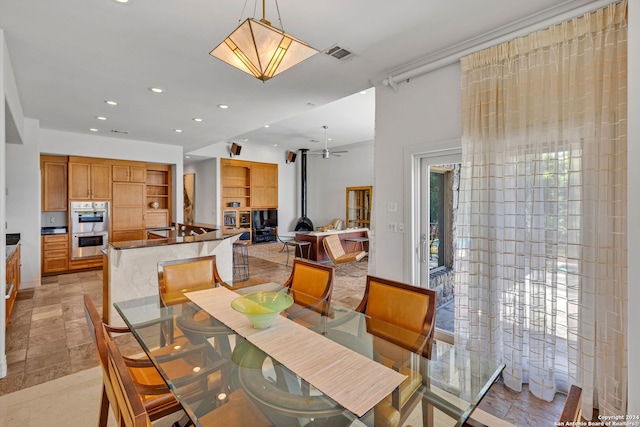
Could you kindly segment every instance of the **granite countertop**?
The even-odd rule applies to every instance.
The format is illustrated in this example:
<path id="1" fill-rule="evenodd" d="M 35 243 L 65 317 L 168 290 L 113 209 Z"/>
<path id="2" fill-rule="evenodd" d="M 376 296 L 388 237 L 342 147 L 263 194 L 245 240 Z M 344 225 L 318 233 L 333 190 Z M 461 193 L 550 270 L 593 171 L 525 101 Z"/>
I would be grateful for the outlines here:
<path id="1" fill-rule="evenodd" d="M 117 250 L 151 247 L 180 244 L 185 243 L 210 241 L 221 240 L 234 236 L 236 234 L 223 234 L 222 227 L 215 225 L 199 223 L 192 224 L 178 224 L 176 229 L 170 229 L 168 237 L 144 240 L 125 241 L 109 243 L 109 246 Z M 237 234 L 241 234 L 240 230 Z"/>

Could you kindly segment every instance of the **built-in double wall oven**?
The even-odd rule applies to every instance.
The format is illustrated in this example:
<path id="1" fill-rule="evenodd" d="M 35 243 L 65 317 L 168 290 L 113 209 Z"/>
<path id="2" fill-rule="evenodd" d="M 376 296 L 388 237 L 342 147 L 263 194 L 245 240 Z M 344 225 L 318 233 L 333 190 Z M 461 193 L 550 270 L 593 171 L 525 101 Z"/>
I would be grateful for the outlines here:
<path id="1" fill-rule="evenodd" d="M 71 226 L 72 238 L 71 259 L 75 260 L 92 257 L 100 256 L 102 249 L 106 249 L 108 243 L 109 221 L 109 202 L 71 202 Z"/>

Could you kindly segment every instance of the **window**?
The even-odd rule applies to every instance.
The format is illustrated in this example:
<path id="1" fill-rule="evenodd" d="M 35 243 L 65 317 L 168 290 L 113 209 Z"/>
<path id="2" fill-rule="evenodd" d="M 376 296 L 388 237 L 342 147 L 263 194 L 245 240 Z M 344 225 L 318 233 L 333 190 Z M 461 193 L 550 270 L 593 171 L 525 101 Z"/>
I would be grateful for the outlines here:
<path id="1" fill-rule="evenodd" d="M 457 181 L 459 170 L 459 165 L 443 165 L 439 166 L 431 166 L 429 173 L 429 185 L 430 189 L 429 206 L 429 269 L 431 273 L 439 270 L 453 267 L 453 249 L 452 244 L 453 240 L 452 235 L 453 231 L 454 205 L 454 185 Z"/>

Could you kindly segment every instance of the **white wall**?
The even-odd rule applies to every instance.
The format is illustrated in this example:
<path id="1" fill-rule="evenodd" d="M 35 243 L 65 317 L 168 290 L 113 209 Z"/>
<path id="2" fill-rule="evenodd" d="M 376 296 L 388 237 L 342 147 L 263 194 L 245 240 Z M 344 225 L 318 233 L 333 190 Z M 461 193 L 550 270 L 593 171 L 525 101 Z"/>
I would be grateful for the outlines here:
<path id="1" fill-rule="evenodd" d="M 216 159 L 210 159 L 184 166 L 184 174 L 195 173 L 195 215 L 194 220 L 195 222 L 211 224 L 219 224 L 218 206 L 219 202 L 217 181 L 218 169 Z"/>
<path id="2" fill-rule="evenodd" d="M 361 186 L 373 186 L 373 142 L 363 144 L 357 144 L 332 149 L 336 151 L 346 150 L 349 152 L 337 157 L 331 157 L 325 160 L 320 156 L 309 156 L 307 164 L 308 179 L 307 208 L 307 215 L 313 222 L 315 227 L 327 225 L 336 217 L 346 221 L 346 187 Z M 374 206 L 377 200 L 372 199 Z"/>
<path id="3" fill-rule="evenodd" d="M 629 401 L 627 414 L 640 415 L 640 365 L 636 358 L 640 353 L 640 311 L 634 303 L 640 304 L 640 287 L 634 279 L 640 277 L 640 266 L 638 262 L 640 258 L 640 199 L 636 196 L 640 178 L 640 121 L 636 118 L 640 117 L 640 0 L 629 0 L 628 64 L 628 195 L 628 274 L 629 280 L 628 311 L 629 315 L 628 322 L 629 327 L 628 342 L 629 349 L 628 356 L 629 364 L 628 387 L 628 397 Z"/>
<path id="4" fill-rule="evenodd" d="M 422 145 L 427 152 L 431 143 L 441 148 L 439 141 L 459 140 L 461 134 L 460 89 L 461 74 L 459 65 L 455 64 L 432 72 L 399 85 L 397 93 L 387 86 L 376 87 L 376 125 L 373 198 L 374 202 L 373 225 L 372 227 L 376 240 L 371 269 L 372 273 L 386 278 L 410 282 L 411 273 L 406 267 L 405 259 L 413 255 L 413 250 L 408 247 L 406 233 L 411 233 L 410 224 L 409 200 L 405 199 L 407 190 L 405 186 L 404 155 L 403 150 L 407 147 Z M 387 225 L 392 222 L 405 224 L 405 233 L 389 232 Z M 397 204 L 397 212 L 388 212 L 389 201 Z"/>
<path id="5" fill-rule="evenodd" d="M 7 144 L 6 153 L 6 185 L 7 189 L 6 202 L 6 211 L 7 233 L 21 233 L 21 289 L 37 287 L 40 283 L 41 266 L 40 259 L 40 213 L 41 207 L 38 139 L 39 125 L 38 121 L 27 118 L 24 122 L 23 144 Z"/>

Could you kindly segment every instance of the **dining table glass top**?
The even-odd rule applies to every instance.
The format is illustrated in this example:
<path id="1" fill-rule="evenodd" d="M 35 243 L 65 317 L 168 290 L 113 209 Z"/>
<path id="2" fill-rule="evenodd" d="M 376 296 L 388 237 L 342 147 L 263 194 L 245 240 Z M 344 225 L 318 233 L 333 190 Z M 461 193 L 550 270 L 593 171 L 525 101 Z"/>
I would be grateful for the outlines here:
<path id="1" fill-rule="evenodd" d="M 352 425 L 392 425 L 410 410 L 411 425 L 463 425 L 499 375 L 505 365 L 456 346 L 441 342 L 435 342 L 429 359 L 418 349 L 398 345 L 399 337 L 406 343 L 413 333 L 369 317 L 335 303 L 323 307 L 293 304 L 284 314 L 293 321 L 339 345 L 407 376 L 401 385 L 364 414 L 355 414 L 297 375 L 287 366 L 269 355 L 211 314 L 189 300 L 165 307 L 158 295 L 114 303 L 117 310 L 196 426 L 207 427 L 218 411 L 229 410 L 233 405 L 225 406 L 234 390 L 242 390 L 274 426 L 309 425 L 345 426 Z M 240 295 L 266 291 L 292 293 L 290 289 L 272 283 L 231 290 Z M 289 337 L 290 352 L 296 351 L 296 337 Z M 308 302 L 311 297 L 299 298 L 295 294 L 293 299 Z M 349 381 L 344 381 L 339 387 L 350 387 Z"/>

